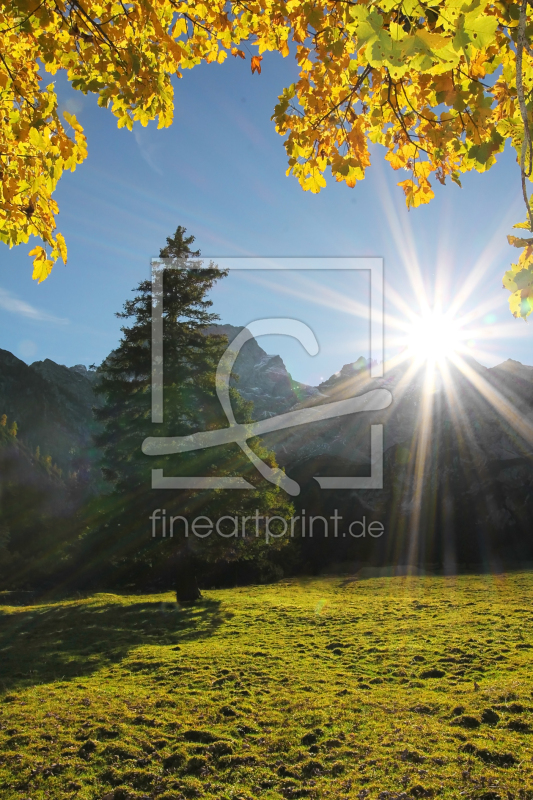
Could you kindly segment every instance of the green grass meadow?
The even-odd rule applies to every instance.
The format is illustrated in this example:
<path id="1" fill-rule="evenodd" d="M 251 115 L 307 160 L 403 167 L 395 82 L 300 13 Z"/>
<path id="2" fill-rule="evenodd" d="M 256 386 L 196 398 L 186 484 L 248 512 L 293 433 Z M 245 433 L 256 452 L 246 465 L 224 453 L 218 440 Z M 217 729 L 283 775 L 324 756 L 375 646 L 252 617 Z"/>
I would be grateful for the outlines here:
<path id="1" fill-rule="evenodd" d="M 478 800 L 533 800 L 533 672 L 533 574 L 523 572 L 496 576 L 355 578 L 339 577 L 205 592 L 201 603 L 178 607 L 171 595 L 129 596 L 105 594 L 22 607 L 0 606 L 0 797 L 4 800 L 157 798 L 161 800 L 195 798 L 280 800 L 294 798 L 474 798 Z"/>

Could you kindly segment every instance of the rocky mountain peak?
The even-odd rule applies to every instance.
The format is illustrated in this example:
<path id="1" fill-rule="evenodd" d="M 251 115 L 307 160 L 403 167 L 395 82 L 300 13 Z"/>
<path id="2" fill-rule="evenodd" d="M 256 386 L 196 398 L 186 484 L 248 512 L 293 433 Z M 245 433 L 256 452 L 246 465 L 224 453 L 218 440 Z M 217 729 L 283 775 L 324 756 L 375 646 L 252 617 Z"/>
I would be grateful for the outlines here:
<path id="1" fill-rule="evenodd" d="M 361 379 L 369 379 L 370 367 L 378 362 L 362 356 L 355 361 L 344 365 L 341 369 L 319 385 L 318 389 L 322 393 L 327 394 L 336 393 L 339 391 L 350 390 L 357 387 L 361 383 Z"/>

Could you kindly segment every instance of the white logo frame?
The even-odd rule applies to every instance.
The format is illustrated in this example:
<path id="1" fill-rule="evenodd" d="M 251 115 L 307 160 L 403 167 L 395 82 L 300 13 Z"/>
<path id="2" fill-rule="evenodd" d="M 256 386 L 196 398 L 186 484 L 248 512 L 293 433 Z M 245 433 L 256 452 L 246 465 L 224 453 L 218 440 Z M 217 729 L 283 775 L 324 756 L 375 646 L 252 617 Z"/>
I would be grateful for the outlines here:
<path id="1" fill-rule="evenodd" d="M 295 337 L 312 356 L 318 352 L 318 343 L 312 330 L 303 322 L 292 319 L 268 318 L 249 323 L 229 345 L 219 362 L 216 378 L 216 390 L 230 427 L 183 437 L 149 437 L 141 444 L 145 455 L 159 455 L 197 450 L 230 442 L 237 443 L 264 478 L 279 486 L 292 496 L 298 495 L 301 487 L 281 470 L 270 468 L 249 447 L 246 439 L 276 430 L 362 411 L 382 410 L 390 405 L 393 397 L 388 390 L 380 388 L 352 398 L 285 413 L 263 421 L 242 425 L 235 421 L 229 397 L 229 382 L 232 368 L 242 346 L 250 339 L 263 335 L 280 334 Z M 383 259 L 374 257 L 319 257 L 297 258 L 220 257 L 215 260 L 220 269 L 243 270 L 352 270 L 370 272 L 370 378 L 383 377 L 384 351 L 384 276 Z M 163 272 L 166 267 L 176 268 L 176 260 L 159 258 L 152 261 L 152 423 L 163 423 Z M 383 424 L 371 424 L 371 475 L 367 477 L 314 477 L 322 489 L 383 489 Z M 152 469 L 152 489 L 254 489 L 252 484 L 240 477 L 168 477 L 159 469 Z M 195 269 L 202 268 L 202 264 L 195 260 Z M 184 268 L 190 268 L 189 263 L 184 258 Z"/>

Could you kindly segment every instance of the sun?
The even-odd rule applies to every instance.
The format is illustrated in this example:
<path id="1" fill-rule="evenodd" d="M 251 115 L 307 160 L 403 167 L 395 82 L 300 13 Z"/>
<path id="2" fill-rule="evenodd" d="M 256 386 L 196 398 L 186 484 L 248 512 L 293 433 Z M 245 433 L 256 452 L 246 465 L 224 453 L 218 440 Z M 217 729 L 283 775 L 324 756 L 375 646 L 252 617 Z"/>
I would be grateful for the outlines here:
<path id="1" fill-rule="evenodd" d="M 454 319 L 438 311 L 428 310 L 424 315 L 420 317 L 412 324 L 407 337 L 407 346 L 409 354 L 418 359 L 438 362 L 450 357 L 458 350 L 460 343 L 459 326 Z"/>

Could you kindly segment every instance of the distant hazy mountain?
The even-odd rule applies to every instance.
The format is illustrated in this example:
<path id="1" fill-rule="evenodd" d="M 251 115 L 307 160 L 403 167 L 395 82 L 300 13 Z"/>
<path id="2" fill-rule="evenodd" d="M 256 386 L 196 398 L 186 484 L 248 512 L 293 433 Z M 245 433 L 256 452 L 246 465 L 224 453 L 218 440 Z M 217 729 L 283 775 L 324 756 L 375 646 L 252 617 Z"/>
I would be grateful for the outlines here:
<path id="1" fill-rule="evenodd" d="M 309 558 L 320 565 L 334 558 L 357 558 L 365 554 L 377 561 L 394 559 L 408 559 L 414 536 L 418 538 L 425 562 L 478 561 L 484 547 L 488 558 L 533 559 L 530 516 L 533 505 L 533 367 L 510 360 L 489 370 L 469 358 L 462 370 L 449 364 L 449 379 L 438 378 L 429 386 L 424 368 L 414 373 L 410 362 L 387 370 L 384 378 L 371 379 L 368 362 L 362 357 L 347 365 L 315 388 L 293 381 L 279 355 L 268 355 L 254 339 L 245 344 L 236 362 L 234 385 L 244 398 L 254 403 L 253 417 L 257 420 L 311 405 L 333 402 L 383 386 L 391 392 L 394 401 L 386 411 L 361 413 L 267 434 L 265 444 L 275 451 L 278 462 L 303 487 L 296 506 L 326 517 L 337 509 L 346 518 L 368 517 L 384 522 L 390 537 L 372 543 L 372 553 L 351 539 L 337 543 L 334 556 L 327 549 L 332 543 L 309 543 Z M 64 471 L 91 471 L 99 456 L 92 446 L 92 435 L 96 427 L 92 411 L 97 402 L 93 389 L 95 374 L 82 366 L 68 368 L 47 360 L 28 366 L 7 351 L 0 350 L 0 412 L 17 421 L 21 438 L 32 450 L 39 445 L 42 455 L 48 454 Z M 370 474 L 370 424 L 384 425 L 384 486 L 382 490 L 320 490 L 314 476 Z M 242 328 L 226 325 L 211 328 L 232 340 Z"/>
<path id="2" fill-rule="evenodd" d="M 235 363 L 233 384 L 244 398 L 254 403 L 253 418 L 259 420 L 298 408 L 347 398 L 378 387 L 390 389 L 394 401 L 388 410 L 316 423 L 311 427 L 300 427 L 269 435 L 268 442 L 276 451 L 281 463 L 289 469 L 291 465 L 317 455 L 341 457 L 357 464 L 369 460 L 369 423 L 384 422 L 385 450 L 412 438 L 420 423 L 421 404 L 424 393 L 425 372 L 421 370 L 408 378 L 409 363 L 387 371 L 384 378 L 372 380 L 369 373 L 369 363 L 362 357 L 348 364 L 317 387 L 312 387 L 293 380 L 279 355 L 269 355 L 254 339 L 244 345 Z M 67 367 L 47 359 L 28 365 L 7 351 L 0 349 L 0 412 L 17 421 L 20 436 L 31 449 L 39 446 L 43 455 L 48 454 L 65 471 L 91 458 L 93 434 L 96 428 L 92 408 L 100 402 L 93 390 L 96 374 L 82 365 Z M 505 419 L 505 411 L 511 409 L 533 424 L 533 368 L 510 359 L 494 368 L 487 369 L 471 359 L 467 367 L 489 397 L 451 366 L 453 392 L 458 392 L 458 406 L 454 414 L 471 422 L 470 437 L 488 458 L 505 460 L 524 456 L 524 452 L 533 452 L 533 443 L 525 443 Z M 452 404 L 442 380 L 438 380 L 432 391 L 433 411 L 441 424 L 452 424 Z M 243 328 L 229 325 L 211 326 L 210 331 L 225 334 L 230 342 Z"/>
<path id="3" fill-rule="evenodd" d="M 303 488 L 297 507 L 328 518 L 337 511 L 346 520 L 377 520 L 383 524 L 387 535 L 372 542 L 345 537 L 336 541 L 319 537 L 306 543 L 307 558 L 316 570 L 333 561 L 446 565 L 452 572 L 457 565 L 486 563 L 491 569 L 500 564 L 533 562 L 533 540 L 531 536 L 531 512 L 533 508 L 533 368 L 512 360 L 488 369 L 471 359 L 463 361 L 463 369 L 449 365 L 447 378 L 437 376 L 433 384 L 428 382 L 425 368 L 413 375 L 410 361 L 387 371 L 384 378 L 371 380 L 368 368 L 351 375 L 350 364 L 319 387 L 321 395 L 301 404 L 336 401 L 380 387 L 388 388 L 394 400 L 385 411 L 361 413 L 269 434 L 264 442 L 275 451 L 279 463 Z M 315 476 L 368 476 L 370 472 L 370 424 L 384 424 L 384 478 L 382 490 L 319 490 Z"/>

